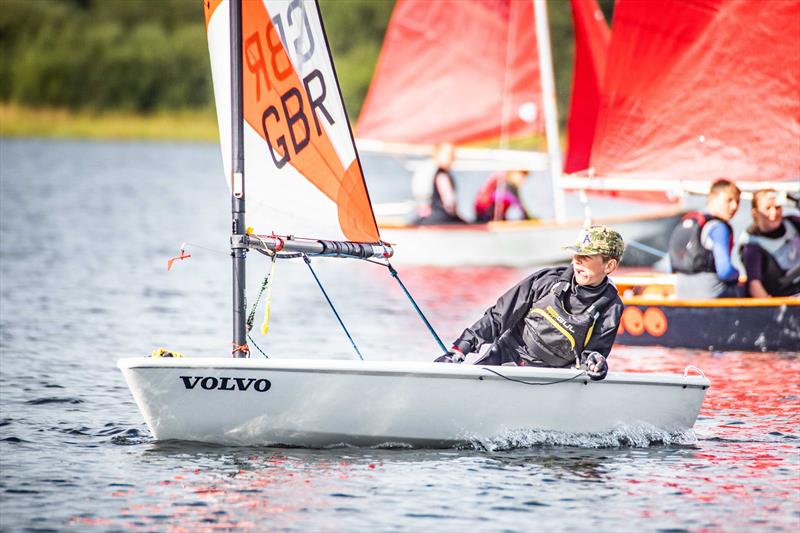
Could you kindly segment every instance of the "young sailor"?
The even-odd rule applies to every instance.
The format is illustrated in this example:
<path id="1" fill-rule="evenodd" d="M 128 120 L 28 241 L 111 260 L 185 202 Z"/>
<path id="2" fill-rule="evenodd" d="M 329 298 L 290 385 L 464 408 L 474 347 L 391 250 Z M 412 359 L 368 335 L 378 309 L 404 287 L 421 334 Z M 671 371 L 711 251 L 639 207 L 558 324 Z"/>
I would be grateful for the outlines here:
<path id="1" fill-rule="evenodd" d="M 712 298 L 744 296 L 743 288 L 738 285 L 739 271 L 732 265 L 733 230 L 729 223 L 739 208 L 740 191 L 736 185 L 724 178 L 714 182 L 707 197 L 707 212 L 688 212 L 672 233 L 669 244 L 669 255 L 672 269 L 676 274 L 676 293 L 679 298 Z"/>
<path id="2" fill-rule="evenodd" d="M 490 346 L 478 359 L 475 364 L 555 367 L 584 366 L 593 380 L 604 379 L 608 369 L 606 361 L 617 333 L 623 306 L 616 289 L 607 276 L 616 269 L 624 249 L 623 240 L 619 233 L 605 226 L 592 226 L 583 231 L 576 245 L 564 248 L 574 253 L 571 265 L 541 269 L 523 280 L 500 297 L 495 305 L 486 310 L 485 315 L 458 337 L 449 352 L 436 360 L 440 362 L 462 363 L 467 353 L 478 352 L 484 346 Z"/>
<path id="3" fill-rule="evenodd" d="M 775 189 L 762 189 L 754 192 L 751 211 L 753 222 L 740 237 L 740 254 L 747 273 L 749 295 L 753 297 L 787 296 L 800 294 L 800 217 L 796 216 L 783 217 L 782 208 L 778 201 Z"/>

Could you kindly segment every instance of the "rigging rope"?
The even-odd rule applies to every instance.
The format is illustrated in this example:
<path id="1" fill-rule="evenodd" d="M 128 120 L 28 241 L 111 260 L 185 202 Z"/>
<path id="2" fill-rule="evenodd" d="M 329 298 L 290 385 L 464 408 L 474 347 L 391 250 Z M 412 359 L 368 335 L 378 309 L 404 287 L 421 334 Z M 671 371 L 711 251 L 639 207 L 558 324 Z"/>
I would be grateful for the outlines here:
<path id="1" fill-rule="evenodd" d="M 248 338 L 264 356 L 269 357 L 253 340 L 249 334 L 253 327 L 257 306 L 264 292 L 268 290 L 265 302 L 265 315 L 262 327 L 262 333 L 266 335 L 268 327 L 272 289 L 272 283 L 276 259 L 286 259 L 302 257 L 304 260 L 321 291 L 354 349 L 359 359 L 365 360 L 339 314 L 312 267 L 309 257 L 304 253 L 285 253 L 271 252 L 264 244 L 264 249 L 254 248 L 259 252 L 270 257 L 272 263 L 269 273 L 265 276 L 260 289 L 246 321 L 246 330 L 248 334 Z M 384 262 L 363 258 L 362 260 L 387 268 L 392 276 L 396 280 L 429 331 L 441 349 L 443 353 L 447 353 L 447 348 L 402 281 L 399 277 L 398 273 L 388 261 Z M 256 235 L 251 235 L 255 238 L 262 240 Z"/>
<path id="2" fill-rule="evenodd" d="M 364 359 L 352 337 L 343 322 L 335 307 L 329 297 L 312 267 L 310 260 L 306 254 L 302 254 L 303 258 L 324 296 L 334 313 L 354 349 L 358 355 L 359 359 L 364 360 Z"/>
<path id="3" fill-rule="evenodd" d="M 265 314 L 261 329 L 263 335 L 267 335 L 270 312 L 270 308 L 272 293 L 272 282 L 277 257 L 278 253 L 264 253 L 271 258 L 271 266 L 263 281 L 259 292 L 254 302 L 246 320 L 246 330 L 248 339 L 265 358 L 270 358 L 258 345 L 250 334 L 253 327 L 256 311 L 260 300 L 267 287 L 270 287 L 265 302 Z"/>
<path id="4" fill-rule="evenodd" d="M 249 314 L 246 320 L 246 330 L 248 333 L 252 330 L 257 307 L 260 299 L 268 286 L 269 288 L 268 296 L 265 302 L 265 317 L 264 324 L 262 324 L 262 333 L 266 335 L 266 330 L 268 326 L 270 303 L 272 292 L 272 286 L 270 282 L 274 270 L 277 254 L 271 254 L 271 267 L 269 271 L 262 282 L 261 287 Z"/>
<path id="5" fill-rule="evenodd" d="M 264 317 L 261 326 L 261 331 L 262 335 L 267 335 L 269 328 L 269 323 L 271 312 L 271 307 L 272 291 L 274 279 L 274 274 L 276 262 L 276 253 L 272 258 L 270 270 L 267 276 L 269 282 L 267 283 L 268 287 L 267 295 L 265 299 L 265 304 Z"/>
<path id="6" fill-rule="evenodd" d="M 245 354 L 245 357 L 249 357 L 249 348 L 247 344 L 237 345 L 234 341 L 232 344 L 233 349 L 232 350 L 232 354 L 235 354 L 240 351 Z"/>
<path id="7" fill-rule="evenodd" d="M 411 295 L 399 277 L 397 272 L 387 260 L 386 264 L 391 274 L 397 281 L 415 309 L 444 353 L 447 353 L 448 351 L 444 344 Z"/>
<path id="8" fill-rule="evenodd" d="M 530 382 L 514 378 L 509 377 L 498 372 L 490 368 L 486 367 L 482 367 L 482 369 L 492 373 L 502 378 L 510 381 L 528 385 L 549 385 L 571 381 L 576 379 L 581 376 L 586 375 L 586 371 L 582 371 L 574 376 L 568 378 L 544 383 L 540 382 Z"/>
<path id="9" fill-rule="evenodd" d="M 247 337 L 250 341 L 265 358 L 269 358 L 269 357 L 258 345 L 252 337 L 248 333 Z"/>

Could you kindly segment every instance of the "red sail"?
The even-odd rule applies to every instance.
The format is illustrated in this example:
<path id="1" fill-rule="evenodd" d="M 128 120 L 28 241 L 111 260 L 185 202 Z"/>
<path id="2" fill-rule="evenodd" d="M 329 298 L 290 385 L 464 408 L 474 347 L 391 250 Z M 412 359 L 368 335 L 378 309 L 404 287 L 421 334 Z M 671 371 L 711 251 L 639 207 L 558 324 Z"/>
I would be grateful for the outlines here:
<path id="1" fill-rule="evenodd" d="M 600 101 L 600 90 L 603 73 L 605 69 L 607 52 L 610 36 L 610 31 L 603 14 L 595 0 L 571 0 L 575 39 L 575 52 L 574 69 L 568 125 L 568 146 L 564 166 L 564 173 L 574 173 L 588 168 Z"/>
<path id="2" fill-rule="evenodd" d="M 597 176 L 696 180 L 712 180 L 719 177 L 752 181 L 797 179 L 800 174 L 800 0 L 761 1 L 749 0 L 676 0 L 656 3 L 633 0 L 619 0 L 616 5 L 601 104 L 591 162 Z"/>
<path id="3" fill-rule="evenodd" d="M 374 77 L 357 125 L 357 135 L 362 138 L 413 143 L 465 142 L 483 139 L 543 132 L 541 96 L 533 7 L 532 0 L 398 0 L 392 15 Z"/>

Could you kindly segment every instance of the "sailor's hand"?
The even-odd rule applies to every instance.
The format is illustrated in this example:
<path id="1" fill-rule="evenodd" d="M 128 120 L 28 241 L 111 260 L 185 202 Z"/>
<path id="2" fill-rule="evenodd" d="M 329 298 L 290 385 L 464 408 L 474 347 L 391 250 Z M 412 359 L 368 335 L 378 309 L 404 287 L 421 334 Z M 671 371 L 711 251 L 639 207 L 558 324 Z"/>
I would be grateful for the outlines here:
<path id="1" fill-rule="evenodd" d="M 455 363 L 462 363 L 465 358 L 465 354 L 459 350 L 455 348 L 451 348 L 448 352 L 436 359 L 434 362 Z"/>
<path id="2" fill-rule="evenodd" d="M 608 370 L 606 359 L 603 355 L 595 351 L 586 351 L 582 353 L 583 367 L 586 369 L 587 373 L 591 380 L 601 380 L 606 377 Z"/>

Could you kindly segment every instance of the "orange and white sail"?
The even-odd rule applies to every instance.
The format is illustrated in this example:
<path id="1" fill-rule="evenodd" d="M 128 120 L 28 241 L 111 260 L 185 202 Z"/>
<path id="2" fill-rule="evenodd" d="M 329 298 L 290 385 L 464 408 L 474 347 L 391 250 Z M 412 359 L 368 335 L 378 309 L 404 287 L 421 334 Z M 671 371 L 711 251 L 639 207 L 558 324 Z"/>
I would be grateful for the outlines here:
<path id="1" fill-rule="evenodd" d="M 317 5 L 314 0 L 245 0 L 242 4 L 242 19 L 245 189 L 248 226 L 260 233 L 377 243 L 380 238 L 340 92 Z M 228 0 L 205 0 L 204 6 L 225 176 L 232 187 L 231 160 L 230 28 Z"/>
<path id="2" fill-rule="evenodd" d="M 484 139 L 535 134 L 543 131 L 542 94 L 538 61 L 533 0 L 398 0 L 391 18 L 373 79 L 357 124 L 358 138 L 417 144 L 460 143 Z"/>
<path id="3" fill-rule="evenodd" d="M 722 176 L 737 181 L 793 180 L 796 184 L 800 176 L 800 0 L 677 0 L 660 3 L 620 0 L 616 3 L 591 164 L 596 176 L 631 178 L 645 183 L 657 180 L 713 180 Z"/>

